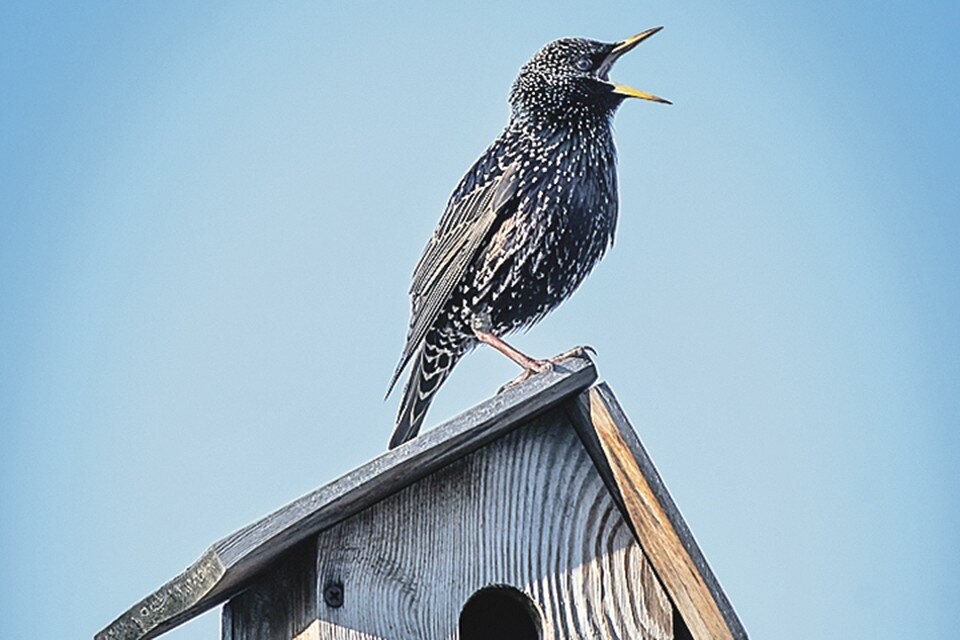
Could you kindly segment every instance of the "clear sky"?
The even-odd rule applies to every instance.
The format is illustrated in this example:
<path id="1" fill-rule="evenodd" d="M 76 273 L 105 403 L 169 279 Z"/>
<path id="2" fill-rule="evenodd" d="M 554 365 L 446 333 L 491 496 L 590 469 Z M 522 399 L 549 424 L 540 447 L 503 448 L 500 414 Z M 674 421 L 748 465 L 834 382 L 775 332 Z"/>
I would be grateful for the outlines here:
<path id="1" fill-rule="evenodd" d="M 596 346 L 600 370 L 623 404 L 747 629 L 756 638 L 953 638 L 959 626 L 960 265 L 957 2 L 559 3 L 490 1 L 467 6 L 425 3 L 5 2 L 0 19 L 0 638 L 87 637 L 194 560 L 210 543 L 382 452 L 398 400 L 381 401 L 405 334 L 408 277 L 454 183 L 507 121 L 507 92 L 518 67 L 546 41 L 573 34 L 614 41 L 660 23 L 667 28 L 619 63 L 613 77 L 676 102 L 672 108 L 638 101 L 624 105 L 616 120 L 620 156 L 621 220 L 616 247 L 572 300 L 516 343 L 542 357 L 584 342 Z M 500 355 L 478 350 L 460 365 L 427 418 L 432 425 L 484 399 L 518 371 Z M 209 614 L 169 634 L 171 640 L 217 638 L 218 614 Z"/>

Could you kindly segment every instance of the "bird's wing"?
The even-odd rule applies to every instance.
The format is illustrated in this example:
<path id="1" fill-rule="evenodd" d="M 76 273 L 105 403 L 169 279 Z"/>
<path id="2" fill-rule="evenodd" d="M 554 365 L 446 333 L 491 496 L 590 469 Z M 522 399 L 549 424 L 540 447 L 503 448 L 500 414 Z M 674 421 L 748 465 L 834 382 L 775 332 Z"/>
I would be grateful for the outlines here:
<path id="1" fill-rule="evenodd" d="M 405 348 L 389 385 L 388 396 L 403 369 L 417 349 L 461 278 L 493 226 L 501 210 L 515 195 L 517 187 L 517 163 L 512 163 L 496 176 L 475 186 L 461 197 L 450 202 L 415 269 L 410 290 L 412 301 L 412 315 Z"/>

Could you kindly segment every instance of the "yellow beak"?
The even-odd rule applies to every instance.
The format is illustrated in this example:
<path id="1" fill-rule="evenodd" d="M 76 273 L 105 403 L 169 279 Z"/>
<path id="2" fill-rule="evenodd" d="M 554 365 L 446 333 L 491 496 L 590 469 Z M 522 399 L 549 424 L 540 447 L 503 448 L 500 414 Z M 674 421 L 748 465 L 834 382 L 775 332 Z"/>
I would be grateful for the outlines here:
<path id="1" fill-rule="evenodd" d="M 614 86 L 613 93 L 629 97 L 638 98 L 664 104 L 674 104 L 666 99 L 638 90 L 623 84 L 615 83 Z"/>
<path id="2" fill-rule="evenodd" d="M 654 35 L 663 29 L 663 26 L 658 26 L 647 30 L 630 37 L 616 44 L 612 52 L 615 55 L 619 56 L 631 50 L 645 40 Z"/>
<path id="3" fill-rule="evenodd" d="M 642 42 L 660 31 L 664 27 L 654 27 L 630 37 L 616 44 L 609 55 L 610 65 L 619 57 L 633 49 Z M 669 101 L 649 93 L 643 92 L 623 84 L 615 83 L 613 93 L 627 97 L 637 98 L 665 104 L 673 104 Z"/>

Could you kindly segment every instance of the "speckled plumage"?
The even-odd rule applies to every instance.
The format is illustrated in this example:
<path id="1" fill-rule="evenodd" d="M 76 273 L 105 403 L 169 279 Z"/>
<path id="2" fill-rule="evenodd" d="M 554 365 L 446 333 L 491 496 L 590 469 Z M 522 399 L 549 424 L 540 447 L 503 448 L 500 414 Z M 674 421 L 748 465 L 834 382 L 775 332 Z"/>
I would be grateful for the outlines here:
<path id="1" fill-rule="evenodd" d="M 614 113 L 626 96 L 648 97 L 640 92 L 624 95 L 606 76 L 616 58 L 656 31 L 651 30 L 621 43 L 604 43 L 582 39 L 563 39 L 548 44 L 523 66 L 510 94 L 511 118 L 506 128 L 469 170 L 451 196 L 443 216 L 417 265 L 411 286 L 412 312 L 406 345 L 391 384 L 391 390 L 407 362 L 413 361 L 390 446 L 396 446 L 417 434 L 431 400 L 458 360 L 478 343 L 477 330 L 500 336 L 533 324 L 571 295 L 613 242 L 618 210 L 616 156 L 611 125 Z"/>

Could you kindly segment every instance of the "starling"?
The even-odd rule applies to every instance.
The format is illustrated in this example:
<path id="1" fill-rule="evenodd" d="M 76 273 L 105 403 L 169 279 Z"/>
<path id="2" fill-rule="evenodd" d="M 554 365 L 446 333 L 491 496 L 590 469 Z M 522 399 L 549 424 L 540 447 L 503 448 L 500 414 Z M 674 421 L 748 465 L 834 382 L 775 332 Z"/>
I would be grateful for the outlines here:
<path id="1" fill-rule="evenodd" d="M 613 44 L 578 38 L 560 39 L 544 46 L 522 67 L 510 93 L 511 116 L 507 127 L 468 171 L 451 196 L 442 217 L 414 271 L 410 292 L 412 311 L 405 347 L 389 387 L 393 388 L 406 365 L 413 361 L 390 444 L 391 449 L 416 436 L 432 398 L 460 358 L 481 341 L 497 349 L 525 369 L 520 379 L 547 369 L 569 353 L 549 360 L 532 359 L 504 342 L 500 336 L 533 325 L 572 294 L 613 242 L 618 210 L 616 156 L 611 123 L 619 104 L 630 97 L 670 104 L 662 98 L 610 81 L 608 75 L 615 60 L 660 30 L 659 26 Z"/>

